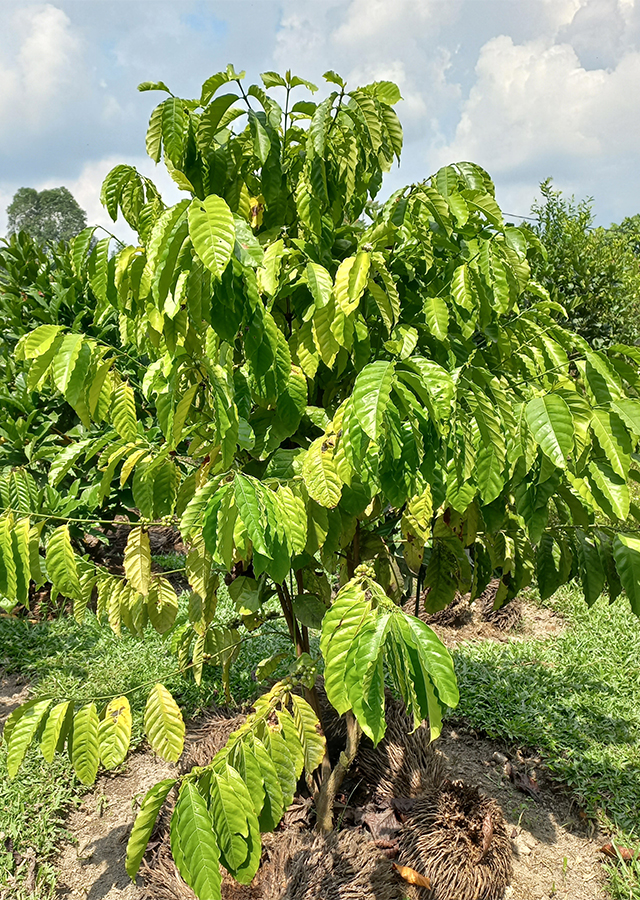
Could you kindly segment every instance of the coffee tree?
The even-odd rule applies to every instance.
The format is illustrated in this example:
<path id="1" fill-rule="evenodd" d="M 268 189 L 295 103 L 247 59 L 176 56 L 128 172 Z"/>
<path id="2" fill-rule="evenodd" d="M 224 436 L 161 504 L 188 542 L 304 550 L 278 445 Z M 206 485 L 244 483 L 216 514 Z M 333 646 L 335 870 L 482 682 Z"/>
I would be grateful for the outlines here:
<path id="1" fill-rule="evenodd" d="M 178 99 L 160 82 L 139 87 L 167 94 L 152 112 L 146 139 L 149 156 L 164 163 L 186 198 L 167 209 L 152 183 L 130 166 L 117 166 L 105 179 L 101 198 L 114 221 L 120 213 L 139 236 L 138 244 L 116 249 L 86 229 L 73 242 L 73 263 L 99 300 L 118 311 L 120 347 L 54 324 L 43 325 L 21 340 L 16 354 L 29 363 L 30 389 L 53 385 L 80 417 L 83 431 L 54 458 L 48 478 L 63 485 L 89 457 L 101 473 L 97 504 L 131 485 L 130 529 L 121 576 L 93 563 L 75 550 L 67 521 L 34 517 L 11 499 L 0 521 L 0 589 L 5 598 L 26 601 L 30 579 L 72 599 L 79 621 L 96 589 L 98 617 L 143 638 L 147 624 L 162 632 L 172 631 L 179 602 L 167 579 L 152 572 L 147 528 L 157 521 L 177 523 L 188 548 L 189 622 L 172 633 L 180 665 L 198 680 L 206 663 L 232 665 L 245 632 L 220 627 L 215 618 L 218 579 L 223 572 L 251 637 L 258 632 L 267 600 L 276 597 L 298 656 L 289 676 L 266 689 L 246 722 L 208 766 L 154 786 L 144 800 L 129 842 L 126 869 L 135 876 L 159 811 L 172 788 L 179 790 L 171 822 L 171 847 L 179 871 L 200 898 L 220 897 L 220 864 L 240 882 L 250 882 L 260 862 L 260 833 L 277 826 L 304 770 L 315 796 L 318 828 L 332 828 L 333 799 L 365 733 L 376 744 L 385 733 L 384 685 L 392 682 L 416 724 L 428 718 L 433 738 L 439 734 L 443 712 L 458 701 L 452 658 L 430 628 L 406 610 L 408 591 L 431 612 L 447 607 L 459 590 L 476 599 L 492 578 L 499 578 L 496 608 L 509 601 L 535 577 L 543 598 L 574 577 L 581 581 L 587 602 L 625 590 L 635 613 L 640 614 L 640 538 L 614 530 L 611 521 L 640 517 L 627 488 L 640 432 L 639 350 L 619 344 L 602 353 L 556 323 L 567 314 L 529 275 L 536 236 L 505 223 L 487 172 L 469 162 L 452 165 L 376 204 L 383 175 L 401 155 L 402 131 L 393 106 L 401 98 L 396 85 L 383 81 L 352 90 L 333 71 L 324 74 L 331 93 L 319 103 L 307 99 L 317 88 L 301 78 L 269 72 L 249 88 L 231 66 L 204 82 L 199 99 Z M 128 700 L 118 696 L 103 709 L 70 698 L 34 699 L 12 714 L 5 730 L 10 775 L 15 776 L 29 744 L 37 738 L 46 760 L 66 744 L 77 773 L 86 782 L 125 759 L 132 729 Z M 144 726 L 152 749 L 171 761 L 181 756 L 184 732 L 180 711 L 166 688 L 156 684 L 148 699 Z M 346 721 L 346 747 L 333 767 L 326 751 L 315 679 L 321 661 L 327 700 Z M 308 631 L 320 630 L 319 658 Z"/>

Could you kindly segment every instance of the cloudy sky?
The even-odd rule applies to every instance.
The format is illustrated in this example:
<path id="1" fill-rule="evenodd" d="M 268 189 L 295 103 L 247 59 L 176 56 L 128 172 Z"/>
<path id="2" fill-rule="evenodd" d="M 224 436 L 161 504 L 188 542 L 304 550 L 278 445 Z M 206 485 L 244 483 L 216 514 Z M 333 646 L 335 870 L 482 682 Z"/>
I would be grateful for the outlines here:
<path id="1" fill-rule="evenodd" d="M 25 185 L 41 189 L 66 184 L 87 212 L 90 223 L 109 223 L 99 203 L 100 181 L 113 165 L 127 161 L 153 177 L 155 166 L 143 155 L 147 118 L 159 95 L 136 92 L 139 81 L 161 79 L 180 97 L 198 96 L 201 82 L 231 61 L 255 81 L 261 71 L 286 68 L 317 83 L 328 68 L 338 71 L 353 85 L 383 78 L 398 82 L 404 99 L 397 107 L 406 132 L 402 167 L 390 174 L 386 191 L 425 177 L 442 164 L 464 158 L 486 166 L 496 182 L 499 202 L 510 214 L 528 214 L 540 181 L 551 175 L 557 187 L 579 198 L 593 196 L 598 223 L 606 225 L 640 210 L 640 0 L 225 0 L 84 0 L 41 2 L 0 0 L 0 235 L 6 230 L 5 209 L 17 187 Z M 159 168 L 154 174 L 167 200 L 178 196 Z"/>

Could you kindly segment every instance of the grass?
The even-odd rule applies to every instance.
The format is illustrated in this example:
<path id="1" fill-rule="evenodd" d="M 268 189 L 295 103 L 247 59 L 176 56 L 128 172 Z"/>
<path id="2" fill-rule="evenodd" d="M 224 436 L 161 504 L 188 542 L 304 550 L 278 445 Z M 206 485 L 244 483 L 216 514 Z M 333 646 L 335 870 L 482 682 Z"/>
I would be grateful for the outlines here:
<path id="1" fill-rule="evenodd" d="M 92 614 L 88 614 L 82 626 L 67 616 L 48 622 L 32 623 L 24 619 L 0 618 L 0 667 L 8 674 L 19 674 L 31 682 L 35 694 L 86 701 L 103 697 L 99 707 L 112 697 L 127 692 L 132 708 L 134 745 L 142 740 L 142 724 L 148 686 L 160 681 L 170 690 L 182 708 L 185 718 L 190 718 L 212 704 L 225 702 L 220 666 L 205 665 L 201 686 L 196 686 L 192 678 L 180 676 L 170 642 L 149 628 L 142 641 L 125 634 L 118 639 L 108 627 L 100 625 Z M 55 874 L 50 862 L 56 847 L 65 836 L 64 822 L 67 812 L 85 789 L 74 776 L 66 755 L 57 755 L 52 766 L 46 765 L 36 747 L 29 750 L 24 764 L 15 780 L 9 782 L 6 767 L 6 747 L 0 745 L 0 895 L 3 885 L 11 884 L 11 900 L 48 900 L 55 895 Z M 264 658 L 280 652 L 288 653 L 273 677 L 284 675 L 293 657 L 289 639 L 276 619 L 264 635 L 242 631 L 243 643 L 232 671 L 231 691 L 234 702 L 240 704 L 255 696 L 258 686 L 253 677 L 256 665 Z M 29 895 L 24 886 L 28 863 L 18 861 L 30 850 L 35 851 L 38 862 L 38 882 L 35 894 Z M 216 622 L 225 625 L 238 616 L 226 588 L 222 585 Z M 181 598 L 179 617 L 186 620 L 188 606 L 185 599 Z"/>
<path id="2" fill-rule="evenodd" d="M 563 635 L 546 639 L 498 644 L 490 642 L 463 645 L 454 653 L 462 700 L 456 714 L 492 737 L 541 752 L 550 772 L 568 787 L 589 814 L 599 815 L 621 845 L 635 847 L 638 841 L 640 798 L 640 626 L 623 597 L 611 606 L 603 599 L 588 611 L 577 588 L 565 587 L 550 602 L 569 624 Z M 0 619 L 0 667 L 28 678 L 37 692 L 87 699 L 129 692 L 134 720 L 134 741 L 140 741 L 146 692 L 142 686 L 161 680 L 178 699 L 187 718 L 224 697 L 219 666 L 206 665 L 201 686 L 179 675 L 169 641 L 149 629 L 143 642 L 126 635 L 119 639 L 89 615 L 82 627 L 68 617 L 36 624 L 8 618 Z M 24 883 L 26 863 L 17 864 L 13 851 L 22 855 L 31 847 L 39 860 L 36 900 L 50 900 L 55 894 L 55 876 L 49 861 L 64 834 L 64 816 L 83 790 L 74 777 L 66 756 L 57 757 L 52 767 L 46 766 L 33 748 L 15 781 L 7 781 L 4 750 L 0 747 L 0 886 L 12 875 L 16 876 L 12 899 L 27 900 Z M 243 643 L 231 676 L 231 694 L 238 704 L 256 695 L 255 666 L 263 659 L 280 652 L 287 653 L 273 677 L 284 675 L 294 655 L 282 621 L 274 618 L 260 633 L 241 630 Z M 640 863 L 608 862 L 610 892 L 614 900 L 640 900 Z M 226 588 L 221 585 L 216 620 L 222 626 L 238 618 Z M 179 616 L 185 619 L 188 607 L 182 598 Z"/>
<path id="3" fill-rule="evenodd" d="M 462 700 L 455 714 L 490 736 L 540 752 L 551 774 L 570 788 L 574 797 L 590 815 L 597 816 L 622 845 L 636 847 L 640 839 L 640 623 L 632 614 L 625 597 L 610 605 L 604 597 L 588 610 L 577 587 L 568 585 L 556 594 L 550 605 L 568 621 L 564 633 L 554 638 L 500 644 L 489 642 L 461 645 L 454 655 Z M 618 900 L 640 900 L 640 863 L 610 865 L 612 895 Z"/>

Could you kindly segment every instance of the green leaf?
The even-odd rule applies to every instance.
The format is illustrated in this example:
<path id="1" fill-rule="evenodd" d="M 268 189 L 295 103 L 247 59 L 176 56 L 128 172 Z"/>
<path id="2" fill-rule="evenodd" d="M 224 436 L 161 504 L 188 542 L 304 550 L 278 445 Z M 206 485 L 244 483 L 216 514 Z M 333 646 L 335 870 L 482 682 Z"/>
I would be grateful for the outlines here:
<path id="1" fill-rule="evenodd" d="M 238 511 L 256 551 L 271 560 L 271 553 L 266 544 L 266 530 L 267 524 L 265 512 L 260 502 L 260 485 L 256 480 L 237 472 L 234 482 L 234 493 Z"/>
<path id="2" fill-rule="evenodd" d="M 129 701 L 124 695 L 110 701 L 107 706 L 100 722 L 98 735 L 100 758 L 106 769 L 114 769 L 123 762 L 127 754 L 131 739 L 132 719 Z"/>
<path id="3" fill-rule="evenodd" d="M 256 817 L 262 811 L 265 800 L 265 790 L 263 778 L 259 764 L 250 746 L 242 741 L 237 741 L 229 753 L 229 762 L 239 774 L 249 793 Z"/>
<path id="4" fill-rule="evenodd" d="M 395 369 L 395 363 L 379 360 L 366 366 L 358 375 L 355 382 L 352 396 L 353 408 L 357 419 L 362 429 L 372 440 L 377 441 L 379 438 L 385 410 L 389 402 Z"/>
<path id="5" fill-rule="evenodd" d="M 363 629 L 371 614 L 371 606 L 361 585 L 357 582 L 351 581 L 341 589 L 330 609 L 323 619 L 320 647 L 325 661 L 325 688 L 329 701 L 341 715 L 352 707 L 348 694 L 346 684 L 347 659 L 350 650 L 359 633 Z"/>
<path id="6" fill-rule="evenodd" d="M 248 788 L 240 774 L 232 766 L 226 766 L 226 775 L 235 803 L 239 806 L 246 821 L 247 833 L 245 840 L 246 850 L 246 857 L 243 863 L 230 874 L 241 884 L 249 884 L 253 879 L 260 865 L 262 850 L 259 822 L 253 808 L 252 798 Z"/>
<path id="7" fill-rule="evenodd" d="M 47 324 L 38 327 L 24 338 L 20 343 L 16 355 L 16 359 L 35 359 L 46 354 L 53 345 L 57 337 L 61 330 L 61 326 Z"/>
<path id="8" fill-rule="evenodd" d="M 424 301 L 424 311 L 427 324 L 432 334 L 441 341 L 445 340 L 448 334 L 449 322 L 448 308 L 444 300 L 440 297 L 426 297 Z"/>
<path id="9" fill-rule="evenodd" d="M 70 727 L 69 713 L 73 714 L 72 701 L 63 701 L 55 705 L 47 717 L 40 741 L 40 747 L 43 757 L 48 764 L 52 762 L 57 749 L 61 749 L 61 743 L 63 742 Z"/>
<path id="10" fill-rule="evenodd" d="M 151 554 L 148 533 L 141 527 L 137 526 L 131 529 L 128 536 L 124 554 L 124 565 L 125 575 L 129 583 L 136 591 L 145 596 L 149 593 L 151 573 Z"/>
<path id="11" fill-rule="evenodd" d="M 184 151 L 186 123 L 187 119 L 185 113 L 183 101 L 174 97 L 169 97 L 162 104 L 162 135 L 165 154 L 174 166 L 178 167 L 181 163 Z"/>
<path id="12" fill-rule="evenodd" d="M 15 600 L 27 608 L 29 603 L 29 588 L 31 577 L 30 554 L 30 523 L 28 517 L 15 521 L 12 528 L 12 548 L 16 578 L 16 585 Z"/>
<path id="13" fill-rule="evenodd" d="M 233 876 L 245 863 L 248 853 L 247 839 L 249 834 L 247 814 L 240 803 L 226 770 L 219 771 L 213 770 L 210 774 L 208 789 L 210 810 L 213 828 L 220 853 L 220 862 Z M 249 798 L 249 807 L 251 814 L 255 815 Z"/>
<path id="14" fill-rule="evenodd" d="M 68 525 L 61 525 L 52 532 L 48 540 L 46 552 L 46 565 L 49 578 L 55 588 L 64 595 L 78 600 L 82 594 L 77 570 L 76 559 L 72 548 Z"/>
<path id="15" fill-rule="evenodd" d="M 14 778 L 35 735 L 43 718 L 51 704 L 51 700 L 41 700 L 39 701 L 30 701 L 14 712 L 14 718 L 7 721 L 4 733 L 4 739 L 7 744 L 7 771 L 10 779 Z"/>
<path id="16" fill-rule="evenodd" d="M 16 597 L 17 585 L 17 575 L 12 543 L 12 534 L 13 516 L 10 514 L 0 518 L 0 594 L 5 596 L 9 600 L 14 601 Z"/>
<path id="17" fill-rule="evenodd" d="M 315 594 L 307 593 L 305 594 L 297 594 L 292 599 L 292 604 L 294 615 L 299 622 L 309 628 L 314 629 L 320 629 L 322 625 L 322 621 L 327 611 L 327 605 Z"/>
<path id="18" fill-rule="evenodd" d="M 274 763 L 283 796 L 283 808 L 286 810 L 293 800 L 297 782 L 295 763 L 284 738 L 280 730 L 275 727 L 267 726 L 262 736 L 263 743 Z"/>
<path id="19" fill-rule="evenodd" d="M 565 401 L 558 394 L 550 394 L 534 399 L 528 402 L 525 408 L 525 417 L 535 441 L 554 464 L 560 468 L 566 468 L 567 460 L 573 449 L 574 428 L 571 413 Z"/>
<path id="20" fill-rule="evenodd" d="M 137 873 L 149 840 L 153 831 L 159 813 L 171 788 L 176 784 L 176 779 L 163 779 L 147 791 L 135 820 L 127 845 L 126 862 L 126 871 L 133 880 Z"/>
<path id="21" fill-rule="evenodd" d="M 172 854 L 180 875 L 200 900 L 221 900 L 221 876 L 219 866 L 219 851 L 213 830 L 213 823 L 206 802 L 193 782 L 186 781 L 182 785 L 177 803 L 171 819 L 170 834 Z"/>
<path id="22" fill-rule="evenodd" d="M 258 819 L 261 832 L 273 831 L 279 823 L 284 811 L 282 790 L 274 762 L 264 745 L 256 736 L 251 739 L 251 749 L 260 770 L 264 791 L 264 800 L 262 808 L 258 815 Z"/>
<path id="23" fill-rule="evenodd" d="M 322 506 L 328 508 L 336 507 L 341 497 L 342 485 L 333 457 L 332 448 L 326 445 L 325 437 L 320 437 L 313 442 L 307 451 L 303 460 L 302 471 L 302 476 L 310 497 Z"/>
<path id="24" fill-rule="evenodd" d="M 634 613 L 640 617 L 640 538 L 632 535 L 617 533 L 613 541 L 613 554 L 617 571 Z"/>
<path id="25" fill-rule="evenodd" d="M 153 82 L 149 81 L 145 81 L 138 85 L 137 90 L 141 92 L 152 91 L 163 91 L 167 93 L 171 94 L 171 92 L 167 86 L 161 81 Z"/>
<path id="26" fill-rule="evenodd" d="M 99 751 L 99 721 L 95 703 L 89 703 L 80 708 L 74 716 L 71 758 L 74 769 L 79 779 L 86 785 L 93 784 L 97 774 L 100 756 Z"/>
<path id="27" fill-rule="evenodd" d="M 629 513 L 630 500 L 628 487 L 626 481 L 609 466 L 601 460 L 594 460 L 589 465 L 590 478 L 610 504 L 615 516 L 622 520 L 626 519 Z"/>
<path id="28" fill-rule="evenodd" d="M 626 400 L 622 399 L 612 403 L 611 406 L 612 410 L 617 413 L 634 435 L 640 436 L 640 401 L 636 400 Z"/>
<path id="29" fill-rule="evenodd" d="M 183 750 L 184 742 L 185 727 L 181 712 L 175 701 L 167 689 L 162 684 L 156 684 L 148 696 L 144 717 L 144 726 L 146 735 L 153 750 L 161 757 L 169 762 L 177 762 Z"/>
<path id="30" fill-rule="evenodd" d="M 576 529 L 576 543 L 578 568 L 586 602 L 590 607 L 601 594 L 605 583 L 605 575 L 599 553 L 595 545 L 580 529 Z"/>
<path id="31" fill-rule="evenodd" d="M 296 724 L 292 715 L 284 706 L 276 712 L 281 731 L 294 766 L 295 776 L 296 781 L 300 778 L 304 769 L 305 757 L 303 748 Z"/>
<path id="32" fill-rule="evenodd" d="M 333 282 L 330 274 L 323 266 L 312 262 L 308 262 L 306 269 L 307 282 L 317 308 L 321 308 L 327 306 L 331 299 L 333 287 Z"/>
<path id="33" fill-rule="evenodd" d="M 133 389 L 125 382 L 120 382 L 112 392 L 110 416 L 113 426 L 122 439 L 130 442 L 135 441 L 138 432 L 137 427 L 135 400 Z"/>
<path id="34" fill-rule="evenodd" d="M 293 717 L 304 752 L 304 764 L 306 772 L 310 775 L 322 762 L 326 749 L 326 740 L 319 730 L 319 722 L 314 711 L 304 698 L 291 694 L 291 702 L 293 710 Z"/>
<path id="35" fill-rule="evenodd" d="M 194 249 L 202 261 L 218 280 L 220 279 L 232 255 L 235 241 L 235 228 L 233 215 L 227 204 L 221 197 L 211 194 L 202 201 L 197 199 L 192 202 L 188 210 L 189 230 Z"/>
<path id="36" fill-rule="evenodd" d="M 613 470 L 623 479 L 627 478 L 630 463 L 631 447 L 629 436 L 620 418 L 615 414 L 601 408 L 595 408 L 592 413 L 591 426 L 594 433 Z"/>
<path id="37" fill-rule="evenodd" d="M 543 600 L 550 598 L 561 585 L 562 582 L 559 569 L 559 559 L 557 564 L 554 555 L 555 542 L 551 534 L 545 533 L 542 536 L 538 545 L 536 557 L 536 569 L 538 585 L 540 595 Z"/>

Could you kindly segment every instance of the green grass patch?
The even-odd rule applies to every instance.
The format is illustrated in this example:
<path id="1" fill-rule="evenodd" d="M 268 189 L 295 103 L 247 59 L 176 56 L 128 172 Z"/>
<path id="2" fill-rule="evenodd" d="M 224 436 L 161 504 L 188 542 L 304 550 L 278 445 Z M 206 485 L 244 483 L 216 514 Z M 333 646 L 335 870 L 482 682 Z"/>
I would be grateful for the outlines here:
<path id="1" fill-rule="evenodd" d="M 134 746 L 142 740 L 144 707 L 150 686 L 160 681 L 171 691 L 187 719 L 215 703 L 224 703 L 221 666 L 205 664 L 201 686 L 197 686 L 190 674 L 179 674 L 177 660 L 171 648 L 171 636 L 162 637 L 149 627 L 142 641 L 124 633 L 119 639 L 107 625 L 100 625 L 93 614 L 88 613 L 82 626 L 69 617 L 36 623 L 9 617 L 0 617 L 0 667 L 8 674 L 20 674 L 31 681 L 34 694 L 86 701 L 97 699 L 99 708 L 114 696 L 126 693 L 132 706 Z M 64 820 L 69 809 L 85 790 L 75 777 L 66 754 L 56 756 L 51 766 L 45 763 L 37 747 L 32 745 L 16 778 L 9 782 L 6 767 L 6 747 L 0 745 L 0 888 L 10 883 L 14 900 L 48 900 L 55 895 L 55 875 L 50 861 L 64 834 Z M 260 689 L 253 677 L 256 665 L 264 658 L 280 652 L 288 653 L 273 677 L 284 675 L 295 655 L 280 620 L 267 623 L 264 633 L 241 630 L 243 642 L 231 675 L 231 691 L 234 703 L 250 701 Z M 28 864 L 15 861 L 33 848 L 38 861 L 38 882 L 35 896 L 26 893 L 25 880 Z M 216 623 L 226 624 L 237 618 L 236 609 L 222 585 Z M 181 597 L 178 622 L 187 618 L 187 600 Z"/>
<path id="2" fill-rule="evenodd" d="M 640 623 L 632 614 L 625 596 L 611 604 L 603 597 L 589 610 L 578 587 L 570 585 L 560 590 L 548 604 L 564 617 L 568 626 L 562 634 L 545 640 L 516 641 L 505 644 L 488 642 L 462 644 L 454 653 L 461 698 L 456 714 L 491 737 L 540 751 L 551 774 L 568 787 L 588 813 L 598 817 L 625 844 L 636 847 L 640 833 Z M 612 865 L 611 891 L 615 898 L 640 898 L 638 863 L 622 867 Z"/>
<path id="3" fill-rule="evenodd" d="M 57 756 L 50 767 L 37 754 L 30 754 L 15 780 L 9 781 L 6 766 L 6 749 L 3 744 L 0 748 L 0 886 L 4 886 L 12 878 L 11 896 L 18 900 L 29 896 L 24 885 L 28 867 L 28 852 L 33 851 L 38 862 L 35 898 L 41 900 L 54 896 L 55 878 L 52 866 L 48 862 L 59 843 L 66 835 L 64 822 L 67 814 L 79 795 L 81 788 L 73 773 L 67 756 Z"/>

